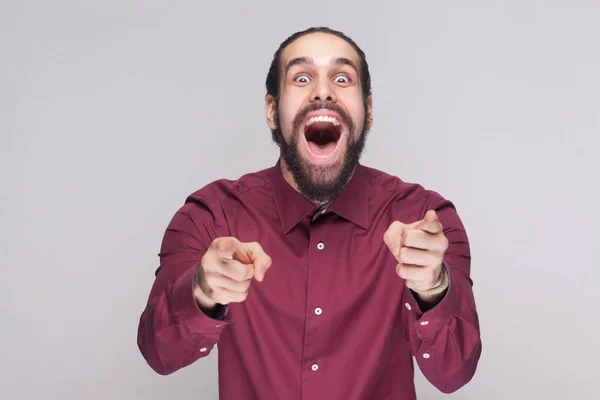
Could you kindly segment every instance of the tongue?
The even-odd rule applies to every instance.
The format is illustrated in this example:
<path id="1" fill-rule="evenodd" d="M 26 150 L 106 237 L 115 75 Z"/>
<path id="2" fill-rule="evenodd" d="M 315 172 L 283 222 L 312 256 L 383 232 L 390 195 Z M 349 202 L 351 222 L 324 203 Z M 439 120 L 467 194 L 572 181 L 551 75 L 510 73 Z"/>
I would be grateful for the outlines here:
<path id="1" fill-rule="evenodd" d="M 321 145 L 314 143 L 316 142 L 309 141 L 308 146 L 311 152 L 317 155 L 321 156 L 325 156 L 333 153 L 336 147 L 336 142 L 334 141 L 328 142 L 327 144 Z"/>

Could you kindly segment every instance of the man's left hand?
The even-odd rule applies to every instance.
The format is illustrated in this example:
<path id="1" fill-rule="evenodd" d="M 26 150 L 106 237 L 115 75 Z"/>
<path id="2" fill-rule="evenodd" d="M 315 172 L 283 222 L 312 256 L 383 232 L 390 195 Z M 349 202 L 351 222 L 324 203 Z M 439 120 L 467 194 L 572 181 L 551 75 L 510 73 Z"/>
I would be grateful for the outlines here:
<path id="1" fill-rule="evenodd" d="M 443 280 L 443 259 L 449 243 L 443 232 L 443 228 L 435 211 L 429 209 L 422 220 L 409 224 L 396 221 L 391 224 L 384 235 L 384 241 L 398 262 L 396 269 L 397 274 L 406 281 L 406 286 L 410 289 L 423 293 L 439 286 Z"/>

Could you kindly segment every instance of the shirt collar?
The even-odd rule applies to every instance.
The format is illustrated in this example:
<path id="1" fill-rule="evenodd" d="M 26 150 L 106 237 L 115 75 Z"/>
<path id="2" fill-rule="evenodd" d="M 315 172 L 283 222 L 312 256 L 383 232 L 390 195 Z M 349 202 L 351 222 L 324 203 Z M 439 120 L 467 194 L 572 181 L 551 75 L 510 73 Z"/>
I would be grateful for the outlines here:
<path id="1" fill-rule="evenodd" d="M 312 203 L 295 190 L 284 178 L 281 171 L 281 162 L 279 159 L 275 166 L 270 169 L 270 180 L 272 185 L 274 200 L 284 234 L 288 233 L 300 220 L 307 216 L 313 216 L 321 207 Z M 359 163 L 353 176 L 339 197 L 330 204 L 326 209 L 366 229 L 369 227 L 368 206 L 369 191 L 368 174 L 364 167 Z"/>

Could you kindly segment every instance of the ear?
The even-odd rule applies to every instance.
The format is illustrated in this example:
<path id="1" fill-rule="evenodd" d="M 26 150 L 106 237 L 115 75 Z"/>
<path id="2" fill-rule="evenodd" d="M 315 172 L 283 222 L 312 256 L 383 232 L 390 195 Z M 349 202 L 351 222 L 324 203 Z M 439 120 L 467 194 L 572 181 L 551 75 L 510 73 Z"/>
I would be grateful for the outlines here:
<path id="1" fill-rule="evenodd" d="M 265 98 L 265 108 L 267 123 L 271 130 L 273 130 L 278 128 L 275 116 L 276 105 L 274 97 L 270 94 L 267 94 Z"/>
<path id="2" fill-rule="evenodd" d="M 369 96 L 367 100 L 367 125 L 366 130 L 370 130 L 373 124 L 373 113 L 372 96 Z"/>

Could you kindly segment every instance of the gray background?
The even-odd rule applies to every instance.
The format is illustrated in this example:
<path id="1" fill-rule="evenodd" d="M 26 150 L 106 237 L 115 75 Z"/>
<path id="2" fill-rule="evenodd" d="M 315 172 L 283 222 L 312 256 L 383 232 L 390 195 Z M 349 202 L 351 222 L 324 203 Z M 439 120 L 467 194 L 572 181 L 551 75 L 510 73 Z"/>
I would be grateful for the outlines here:
<path id="1" fill-rule="evenodd" d="M 287 35 L 312 25 L 327 25 L 349 33 L 366 51 L 373 75 L 375 122 L 362 162 L 437 191 L 455 203 L 470 235 L 473 256 L 472 273 L 481 321 L 484 349 L 477 375 L 464 389 L 446 398 L 416 373 L 419 399 L 587 399 L 595 397 L 600 373 L 600 315 L 598 147 L 600 143 L 600 6 L 597 1 L 471 1 L 323 2 L 282 2 L 264 0 L 251 2 L 154 1 L 2 2 L 0 8 L 0 135 L 1 163 L 0 394 L 5 399 L 217 399 L 215 354 L 166 378 L 155 374 L 146 364 L 136 346 L 137 325 L 152 283 L 165 226 L 188 194 L 217 178 L 230 178 L 275 164 L 277 153 L 264 117 L 264 79 L 274 50 Z"/>

